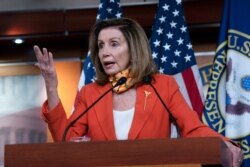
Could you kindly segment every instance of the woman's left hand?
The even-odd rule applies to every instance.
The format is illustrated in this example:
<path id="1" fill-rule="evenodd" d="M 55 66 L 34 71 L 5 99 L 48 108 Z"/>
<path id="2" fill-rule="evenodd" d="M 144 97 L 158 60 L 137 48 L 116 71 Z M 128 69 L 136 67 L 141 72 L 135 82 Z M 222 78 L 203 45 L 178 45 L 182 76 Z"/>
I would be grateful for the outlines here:
<path id="1" fill-rule="evenodd" d="M 225 143 L 228 147 L 229 149 L 232 153 L 232 161 L 233 167 L 240 167 L 242 163 L 244 156 L 243 152 L 242 152 L 241 148 L 235 145 L 229 141 L 226 141 Z"/>

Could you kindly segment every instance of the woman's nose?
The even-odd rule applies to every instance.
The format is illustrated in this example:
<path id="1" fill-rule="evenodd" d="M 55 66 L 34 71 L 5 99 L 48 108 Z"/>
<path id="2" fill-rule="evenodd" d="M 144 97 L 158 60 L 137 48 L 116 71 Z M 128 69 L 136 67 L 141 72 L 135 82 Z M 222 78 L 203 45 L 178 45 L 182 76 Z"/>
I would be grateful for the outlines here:
<path id="1" fill-rule="evenodd" d="M 99 51 L 101 51 L 101 55 L 105 56 L 105 57 L 110 55 L 109 48 L 108 47 L 104 47 Z"/>

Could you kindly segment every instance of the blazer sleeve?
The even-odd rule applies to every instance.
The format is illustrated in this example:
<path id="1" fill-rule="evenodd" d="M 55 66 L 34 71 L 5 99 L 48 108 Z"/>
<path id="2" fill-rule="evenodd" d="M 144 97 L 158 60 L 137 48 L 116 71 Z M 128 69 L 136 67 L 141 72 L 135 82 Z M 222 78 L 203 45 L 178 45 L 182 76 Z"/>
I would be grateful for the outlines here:
<path id="1" fill-rule="evenodd" d="M 52 110 L 48 111 L 48 103 L 46 100 L 42 107 L 41 116 L 44 121 L 48 123 L 48 127 L 51 133 L 52 137 L 55 142 L 59 142 L 62 141 L 63 135 L 65 130 L 67 126 L 83 112 L 86 108 L 86 100 L 85 102 L 86 96 L 85 90 L 83 87 L 80 91 L 79 95 L 77 97 L 77 101 L 75 107 L 75 109 L 68 119 L 63 106 L 63 105 L 60 101 Z M 71 137 L 76 136 L 82 136 L 87 133 L 87 116 L 83 116 L 74 124 L 70 127 L 67 133 L 66 140 L 66 141 L 70 140 Z"/>
<path id="2" fill-rule="evenodd" d="M 42 106 L 41 115 L 41 116 L 44 121 L 47 122 L 48 126 L 49 129 L 51 134 L 54 141 L 59 142 L 62 140 L 62 135 L 64 131 L 65 127 L 67 123 L 67 119 L 66 114 L 65 112 L 62 104 L 61 101 L 52 109 L 49 112 L 48 107 L 48 103 L 46 100 Z"/>

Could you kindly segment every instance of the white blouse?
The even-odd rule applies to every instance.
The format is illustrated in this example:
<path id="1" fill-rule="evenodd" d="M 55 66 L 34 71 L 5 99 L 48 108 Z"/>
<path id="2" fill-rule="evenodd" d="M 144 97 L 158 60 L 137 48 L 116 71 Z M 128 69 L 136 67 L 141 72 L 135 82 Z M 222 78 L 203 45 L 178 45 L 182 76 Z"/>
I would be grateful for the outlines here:
<path id="1" fill-rule="evenodd" d="M 135 110 L 134 106 L 133 108 L 132 108 L 128 110 L 123 111 L 113 110 L 114 123 L 116 136 L 118 140 L 126 140 L 128 139 L 128 135 L 132 122 Z"/>

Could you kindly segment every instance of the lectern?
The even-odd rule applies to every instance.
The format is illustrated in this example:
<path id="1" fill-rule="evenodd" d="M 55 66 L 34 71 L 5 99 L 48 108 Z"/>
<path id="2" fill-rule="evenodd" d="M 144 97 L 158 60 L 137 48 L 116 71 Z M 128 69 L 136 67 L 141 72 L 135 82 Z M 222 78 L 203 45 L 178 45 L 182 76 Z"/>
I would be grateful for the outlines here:
<path id="1" fill-rule="evenodd" d="M 128 141 L 95 141 L 76 143 L 71 142 L 67 143 L 54 143 L 32 144 L 23 144 L 5 145 L 5 167 L 74 167 L 109 166 L 150 167 L 148 166 L 159 167 L 166 166 L 173 167 L 224 166 L 230 166 L 230 160 L 231 152 L 220 138 L 207 138 L 194 138 L 172 139 L 152 139 Z"/>

